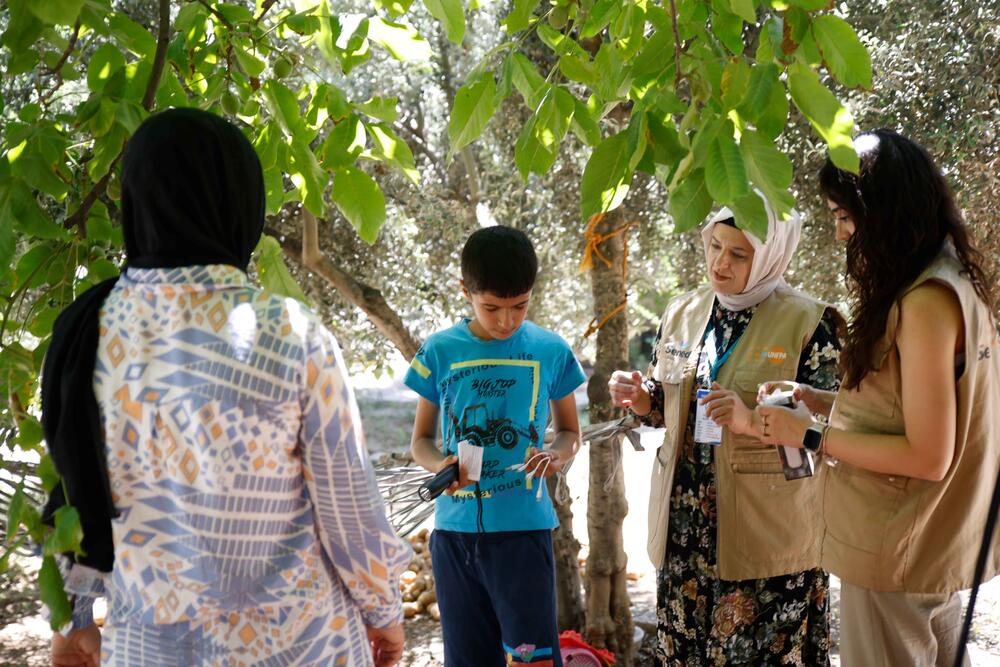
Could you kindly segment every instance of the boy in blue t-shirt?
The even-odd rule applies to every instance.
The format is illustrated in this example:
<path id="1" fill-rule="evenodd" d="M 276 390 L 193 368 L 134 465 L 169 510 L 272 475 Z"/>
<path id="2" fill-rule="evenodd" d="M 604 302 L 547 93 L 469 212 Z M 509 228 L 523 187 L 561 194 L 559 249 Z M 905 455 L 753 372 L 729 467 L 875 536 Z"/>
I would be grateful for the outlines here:
<path id="1" fill-rule="evenodd" d="M 458 479 L 436 502 L 435 526 L 430 545 L 444 640 L 446 667 L 562 666 L 556 621 L 555 574 L 551 530 L 559 525 L 543 479 L 562 469 L 576 453 L 579 443 L 579 425 L 573 392 L 586 378 L 569 345 L 560 337 L 525 319 L 539 265 L 532 244 L 522 232 L 505 226 L 481 228 L 470 236 L 462 251 L 462 290 L 475 315 L 430 336 L 415 356 L 404 383 L 420 395 L 410 450 L 417 463 L 435 473 L 456 462 L 460 440 L 483 449 L 480 481 L 471 482 L 463 465 Z M 550 408 L 557 436 L 547 450 L 543 440 Z M 434 444 L 439 422 L 444 444 L 444 453 Z"/>

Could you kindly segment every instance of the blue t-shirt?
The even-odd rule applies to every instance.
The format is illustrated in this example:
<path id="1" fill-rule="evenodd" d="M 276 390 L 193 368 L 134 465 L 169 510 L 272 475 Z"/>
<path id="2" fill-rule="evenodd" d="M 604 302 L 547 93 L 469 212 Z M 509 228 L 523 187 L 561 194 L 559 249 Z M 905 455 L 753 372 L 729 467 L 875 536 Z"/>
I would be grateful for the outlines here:
<path id="1" fill-rule="evenodd" d="M 457 443 L 463 439 L 483 447 L 483 466 L 479 484 L 483 510 L 483 529 L 487 532 L 553 529 L 559 524 L 543 482 L 541 499 L 536 499 L 539 479 L 526 480 L 526 472 L 508 471 L 508 467 L 525 462 L 528 447 L 544 448 L 544 435 L 549 413 L 549 401 L 562 399 L 582 384 L 586 377 L 568 344 L 561 337 L 526 320 L 508 340 L 481 340 L 470 331 L 468 318 L 429 337 L 414 359 L 404 381 L 407 386 L 439 407 L 440 425 L 446 454 L 457 454 Z M 436 529 L 466 532 L 478 532 L 476 490 L 472 485 L 451 496 L 441 495 L 436 501 Z"/>

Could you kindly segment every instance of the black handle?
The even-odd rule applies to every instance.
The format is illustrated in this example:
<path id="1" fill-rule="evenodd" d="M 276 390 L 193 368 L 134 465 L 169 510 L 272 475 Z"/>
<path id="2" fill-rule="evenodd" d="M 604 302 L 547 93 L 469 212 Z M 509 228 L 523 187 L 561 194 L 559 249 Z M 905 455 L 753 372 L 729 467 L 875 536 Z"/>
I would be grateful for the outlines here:
<path id="1" fill-rule="evenodd" d="M 433 500 L 458 479 L 459 468 L 456 462 L 438 472 L 435 476 L 423 483 L 418 490 L 418 495 L 422 500 L 427 501 Z"/>

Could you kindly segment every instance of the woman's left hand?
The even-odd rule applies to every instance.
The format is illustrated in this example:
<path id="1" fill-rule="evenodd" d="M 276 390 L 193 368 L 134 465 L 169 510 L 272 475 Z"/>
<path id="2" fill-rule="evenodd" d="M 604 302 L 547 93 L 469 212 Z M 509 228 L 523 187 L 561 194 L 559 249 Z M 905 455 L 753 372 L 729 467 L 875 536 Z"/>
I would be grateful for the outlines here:
<path id="1" fill-rule="evenodd" d="M 760 419 L 762 427 L 760 437 L 761 441 L 767 444 L 781 445 L 801 448 L 806 429 L 812 422 L 812 415 L 804 403 L 800 402 L 794 409 L 775 406 L 758 406 L 755 411 Z"/>
<path id="2" fill-rule="evenodd" d="M 754 412 L 746 405 L 735 391 L 726 389 L 714 381 L 711 387 L 712 391 L 699 401 L 706 406 L 706 415 L 719 426 L 728 427 L 734 434 L 760 436 L 759 429 L 755 426 Z"/>

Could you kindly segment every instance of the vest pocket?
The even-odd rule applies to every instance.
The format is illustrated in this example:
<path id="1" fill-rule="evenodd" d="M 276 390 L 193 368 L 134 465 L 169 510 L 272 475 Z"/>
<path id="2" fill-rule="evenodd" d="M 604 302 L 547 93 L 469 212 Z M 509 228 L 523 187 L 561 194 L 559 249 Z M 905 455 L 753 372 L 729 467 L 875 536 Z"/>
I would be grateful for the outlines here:
<path id="1" fill-rule="evenodd" d="M 781 475 L 781 481 L 784 482 L 783 470 L 778 452 L 774 446 L 759 445 L 759 440 L 752 437 L 733 435 L 732 440 L 732 447 L 729 453 L 730 466 L 737 475 L 750 475 L 773 474 Z"/>
<path id="2" fill-rule="evenodd" d="M 899 520 L 897 513 L 909 478 L 901 476 L 890 476 L 861 469 L 843 463 L 828 472 L 830 478 L 824 489 L 824 516 L 829 536 L 840 543 L 873 555 L 881 555 L 885 547 L 891 526 Z"/>
<path id="3" fill-rule="evenodd" d="M 733 494 L 738 500 L 736 507 L 736 538 L 738 551 L 753 562 L 787 561 L 814 552 L 818 554 L 821 514 L 819 510 L 817 480 L 813 478 L 789 481 L 784 478 L 776 451 L 772 451 L 774 462 L 760 458 L 758 463 L 745 462 L 738 465 L 733 461 Z"/>

